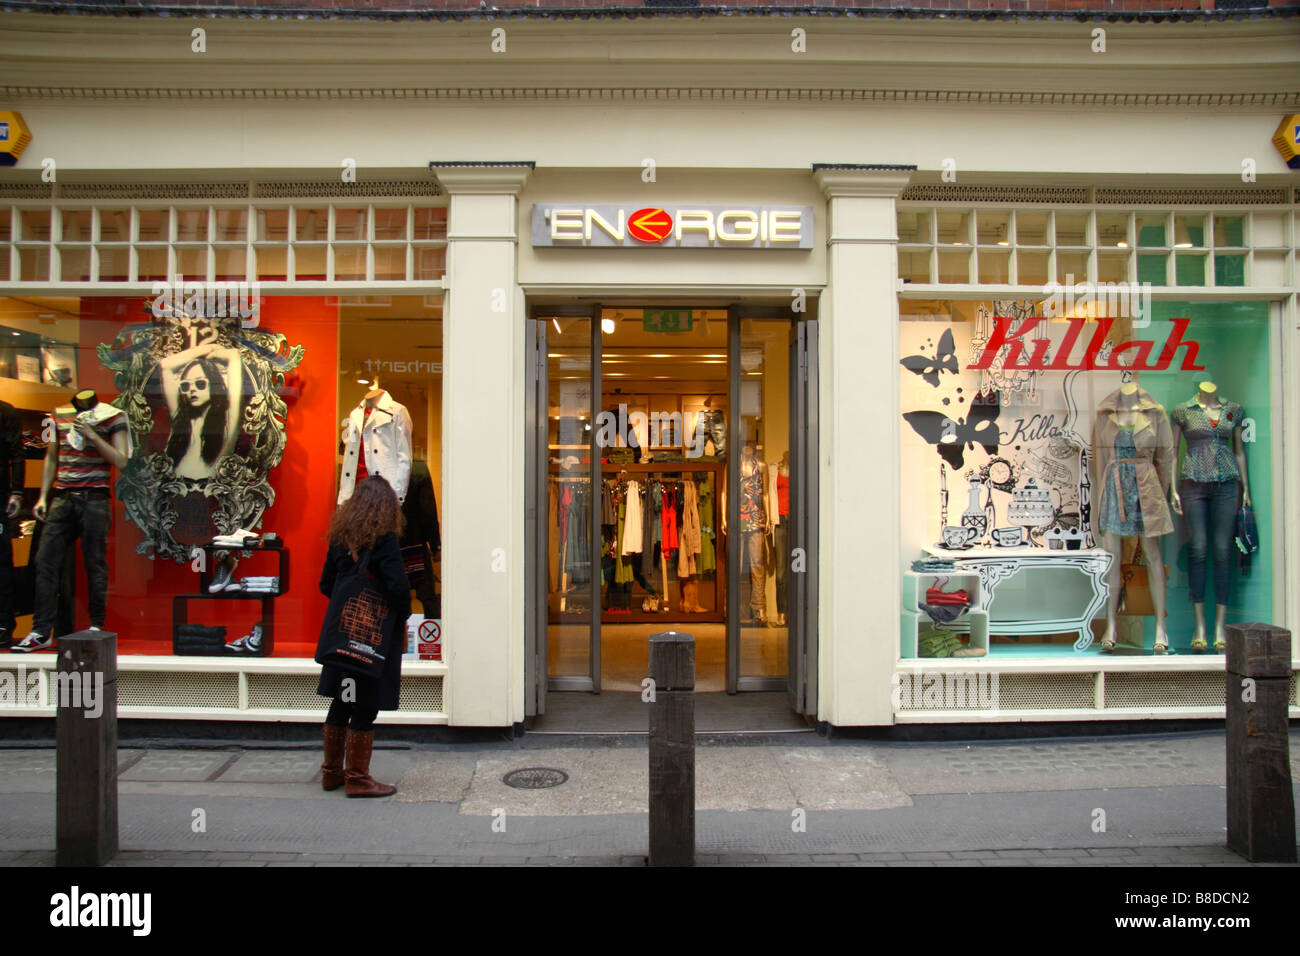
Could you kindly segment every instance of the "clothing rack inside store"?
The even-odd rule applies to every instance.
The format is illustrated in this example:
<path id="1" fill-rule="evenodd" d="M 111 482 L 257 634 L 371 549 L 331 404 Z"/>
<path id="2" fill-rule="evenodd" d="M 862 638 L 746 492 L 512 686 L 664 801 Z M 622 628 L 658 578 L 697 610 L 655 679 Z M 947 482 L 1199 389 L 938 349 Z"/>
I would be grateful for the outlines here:
<path id="1" fill-rule="evenodd" d="M 684 481 L 706 482 L 712 475 L 714 488 L 721 489 L 725 483 L 727 462 L 714 460 L 693 461 L 600 462 L 600 471 L 602 483 L 625 478 L 647 484 L 658 482 L 680 485 Z M 560 485 L 591 485 L 591 463 L 585 462 L 566 467 L 554 461 L 549 464 L 549 481 Z M 716 578 L 714 588 L 715 609 L 711 612 L 691 615 L 688 619 L 708 623 L 725 621 L 725 593 L 724 578 Z M 713 540 L 718 567 L 725 567 L 726 543 L 721 527 L 723 516 L 715 512 L 713 517 L 715 532 Z M 664 619 L 655 612 L 644 614 L 634 611 L 629 618 L 608 617 L 609 611 L 601 611 L 601 619 L 607 623 Z M 667 557 L 661 554 L 659 564 L 662 591 L 658 594 L 665 604 L 668 600 L 669 563 Z M 565 613 L 568 598 L 572 589 L 568 584 L 567 573 L 562 572 L 559 589 L 561 614 Z M 560 562 L 563 566 L 567 539 L 562 546 Z M 552 615 L 551 623 L 558 623 L 560 618 Z M 676 614 L 671 620 L 687 620 Z"/>

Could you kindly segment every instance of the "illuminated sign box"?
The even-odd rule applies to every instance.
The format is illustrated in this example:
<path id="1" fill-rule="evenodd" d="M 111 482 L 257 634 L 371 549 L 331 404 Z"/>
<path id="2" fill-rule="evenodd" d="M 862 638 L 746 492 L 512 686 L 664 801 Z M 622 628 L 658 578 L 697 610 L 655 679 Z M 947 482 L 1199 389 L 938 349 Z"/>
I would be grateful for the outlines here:
<path id="1" fill-rule="evenodd" d="M 535 203 L 532 214 L 532 245 L 538 247 L 613 248 L 668 248 L 812 249 L 814 227 L 813 211 L 811 206 L 666 204 L 655 206 L 635 204 Z"/>

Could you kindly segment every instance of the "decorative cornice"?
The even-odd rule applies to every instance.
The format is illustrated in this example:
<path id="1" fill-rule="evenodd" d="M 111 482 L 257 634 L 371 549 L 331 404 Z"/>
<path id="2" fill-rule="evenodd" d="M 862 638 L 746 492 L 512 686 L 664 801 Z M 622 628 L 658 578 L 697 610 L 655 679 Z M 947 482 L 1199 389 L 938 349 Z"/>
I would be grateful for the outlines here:
<path id="1" fill-rule="evenodd" d="M 446 192 L 453 194 L 517 194 L 531 174 L 536 165 L 530 161 L 434 161 L 429 163 L 429 168 Z"/>
<path id="2" fill-rule="evenodd" d="M 39 87 L 0 85 L 0 98 L 7 100 L 23 99 L 150 100 L 434 100 L 556 100 L 655 102 L 664 101 L 833 102 L 863 102 L 950 105 L 1171 108 L 1300 108 L 1300 89 L 1234 93 L 1186 93 L 1062 92 L 1015 90 L 953 90 L 810 88 L 573 87 L 449 88 L 179 88 Z"/>
<path id="3" fill-rule="evenodd" d="M 1286 18 L 1296 15 L 1296 5 L 1265 6 L 1242 9 L 1079 9 L 968 9 L 956 4 L 928 6 L 929 0 L 917 0 L 917 5 L 873 6 L 866 0 L 857 5 L 829 6 L 818 5 L 662 6 L 515 7 L 507 10 L 485 5 L 463 9 L 390 9 L 360 0 L 351 5 L 343 0 L 334 8 L 242 5 L 190 5 L 146 4 L 123 6 L 89 2 L 37 0 L 0 0 L 0 12 L 123 18 L 149 18 L 320 21 L 331 20 L 397 22 L 425 21 L 570 20 L 635 20 L 673 18 L 821 18 L 971 21 L 1035 21 L 1155 23 L 1197 23 Z"/>
<path id="4" fill-rule="evenodd" d="M 828 198 L 854 197 L 859 198 L 897 198 L 906 187 L 917 167 L 901 165 L 848 165 L 813 164 L 812 168 L 814 179 Z"/>

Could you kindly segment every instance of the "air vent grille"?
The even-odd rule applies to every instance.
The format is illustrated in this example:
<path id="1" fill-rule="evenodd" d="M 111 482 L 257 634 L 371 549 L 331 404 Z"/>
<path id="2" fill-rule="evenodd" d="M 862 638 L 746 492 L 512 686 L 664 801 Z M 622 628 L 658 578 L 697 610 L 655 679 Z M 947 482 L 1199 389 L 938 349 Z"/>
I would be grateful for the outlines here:
<path id="1" fill-rule="evenodd" d="M 1099 188 L 1096 192 L 1096 204 L 1143 206 L 1148 205 L 1267 205 L 1287 203 L 1286 188 L 1274 189 L 1232 188 L 1210 189 L 1133 189 Z"/>
<path id="2" fill-rule="evenodd" d="M 1085 187 L 1025 187 L 1003 186 L 959 186 L 936 184 L 921 184 L 907 188 L 901 195 L 901 201 L 986 203 L 1086 204 L 1090 201 L 1089 190 Z"/>

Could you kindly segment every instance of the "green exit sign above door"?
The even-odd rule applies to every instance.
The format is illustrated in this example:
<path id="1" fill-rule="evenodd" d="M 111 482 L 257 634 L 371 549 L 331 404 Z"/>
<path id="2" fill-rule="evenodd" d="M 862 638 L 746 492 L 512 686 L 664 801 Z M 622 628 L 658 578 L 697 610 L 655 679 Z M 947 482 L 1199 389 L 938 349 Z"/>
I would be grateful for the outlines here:
<path id="1" fill-rule="evenodd" d="M 643 329 L 647 332 L 668 333 L 685 332 L 692 329 L 692 310 L 657 310 L 645 309 L 643 313 Z"/>

